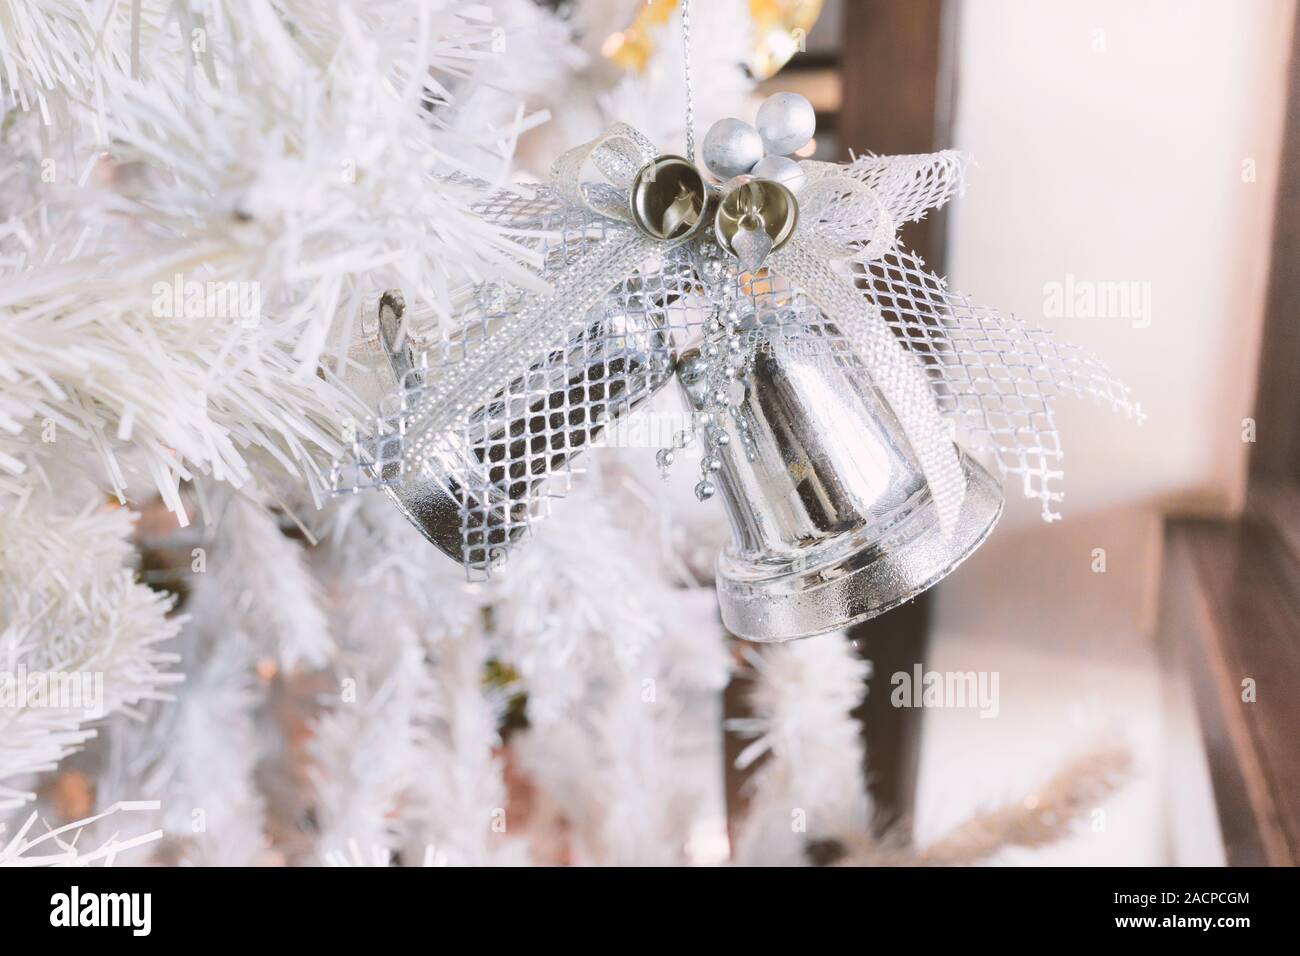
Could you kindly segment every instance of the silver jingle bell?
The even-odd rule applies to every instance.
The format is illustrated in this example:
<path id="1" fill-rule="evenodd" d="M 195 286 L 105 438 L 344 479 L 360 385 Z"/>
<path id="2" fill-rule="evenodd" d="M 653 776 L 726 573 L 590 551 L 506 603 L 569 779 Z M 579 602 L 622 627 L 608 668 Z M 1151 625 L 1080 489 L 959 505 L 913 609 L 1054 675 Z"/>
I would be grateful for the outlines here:
<path id="1" fill-rule="evenodd" d="M 640 231 L 654 239 L 673 240 L 688 236 L 702 224 L 708 196 L 703 177 L 695 165 L 680 156 L 661 155 L 642 167 L 635 176 L 629 192 L 629 201 L 633 220 Z"/>
<path id="2" fill-rule="evenodd" d="M 740 182 L 724 195 L 715 215 L 715 232 L 718 244 L 729 254 L 737 257 L 746 271 L 754 271 L 771 252 L 781 248 L 794 232 L 798 221 L 798 204 L 792 192 L 782 184 L 772 180 L 750 178 Z M 756 232 L 763 234 L 755 237 Z"/>
<path id="3" fill-rule="evenodd" d="M 852 356 L 831 357 L 789 344 L 778 330 L 764 339 L 742 377 L 745 392 L 737 418 L 748 422 L 744 441 L 716 447 L 722 466 L 711 478 L 728 514 L 733 540 L 718 557 L 716 584 L 723 621 L 730 631 L 753 642 L 783 641 L 834 631 L 885 612 L 923 592 L 949 573 L 983 542 L 1000 516 L 1003 501 L 1000 484 L 975 461 L 961 454 L 967 488 L 956 527 L 950 536 L 943 535 L 930 491 L 895 415 L 877 392 L 860 362 Z M 678 364 L 678 380 L 692 409 L 705 404 L 705 362 L 689 351 Z M 830 325 L 813 328 L 814 334 L 838 335 Z"/>
<path id="4" fill-rule="evenodd" d="M 567 344 L 542 356 L 518 380 L 503 388 L 468 417 L 470 427 L 447 434 L 416 477 L 403 478 L 397 436 L 378 439 L 376 458 L 364 463 L 399 509 L 427 539 L 455 561 L 476 568 L 492 567 L 528 531 L 528 506 L 540 483 L 597 438 L 607 425 L 641 404 L 670 380 L 675 357 L 670 338 L 658 316 L 651 310 L 595 319 L 574 330 Z M 397 348 L 405 305 L 400 292 L 387 291 L 363 317 L 364 341 L 351 355 L 358 367 L 348 375 L 348 384 L 373 408 L 398 389 L 426 384 L 437 375 L 437 369 L 420 367 L 409 339 Z M 467 527 L 462 515 L 467 512 L 477 516 Z"/>

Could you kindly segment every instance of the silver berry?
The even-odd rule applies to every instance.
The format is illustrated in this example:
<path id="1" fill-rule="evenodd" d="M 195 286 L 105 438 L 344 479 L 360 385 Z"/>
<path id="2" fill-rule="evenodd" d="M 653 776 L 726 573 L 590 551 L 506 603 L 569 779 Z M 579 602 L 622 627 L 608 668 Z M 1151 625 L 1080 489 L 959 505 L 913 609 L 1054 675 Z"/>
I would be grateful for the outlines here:
<path id="1" fill-rule="evenodd" d="M 736 118 L 725 118 L 717 121 L 709 129 L 703 141 L 703 157 L 706 167 L 722 181 L 746 173 L 764 156 L 764 143 L 758 131 L 752 126 Z"/>
<path id="2" fill-rule="evenodd" d="M 761 160 L 754 167 L 754 177 L 779 182 L 796 195 L 804 184 L 806 177 L 803 169 L 796 161 L 784 156 L 768 155 Z"/>
<path id="3" fill-rule="evenodd" d="M 757 126 L 762 145 L 769 155 L 782 156 L 794 152 L 807 144 L 815 133 L 816 123 L 815 111 L 808 99 L 796 93 L 782 92 L 768 97 L 759 108 L 757 115 Z"/>

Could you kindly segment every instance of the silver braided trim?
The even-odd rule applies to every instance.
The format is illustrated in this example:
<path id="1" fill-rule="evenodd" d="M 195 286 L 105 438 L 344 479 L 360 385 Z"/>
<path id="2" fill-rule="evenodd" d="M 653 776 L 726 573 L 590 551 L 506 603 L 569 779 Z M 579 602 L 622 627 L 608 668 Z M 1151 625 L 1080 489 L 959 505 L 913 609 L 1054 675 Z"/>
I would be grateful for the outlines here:
<path id="1" fill-rule="evenodd" d="M 418 403 L 406 410 L 402 472 L 406 478 L 419 474 L 451 428 L 490 398 L 501 386 L 526 370 L 536 356 L 564 338 L 565 331 L 583 320 L 618 282 L 637 269 L 656 247 L 675 245 L 653 241 L 630 229 L 612 229 L 584 246 L 576 259 L 555 272 L 549 293 L 529 299 L 518 312 L 499 321 L 495 329 L 458 363 L 450 367 L 434 382 L 426 383 Z M 556 193 L 572 204 L 621 223 L 631 220 L 625 194 L 637 171 L 656 156 L 655 146 L 639 131 L 625 124 L 614 124 L 602 136 L 562 154 L 553 164 L 551 175 Z M 584 183 L 583 171 L 589 159 L 614 188 Z"/>
<path id="2" fill-rule="evenodd" d="M 445 368 L 438 380 L 427 384 L 418 403 L 407 409 L 402 468 L 406 478 L 420 473 L 441 439 L 459 422 L 493 396 L 500 387 L 525 371 L 536 356 L 564 338 L 566 330 L 583 321 L 589 311 L 603 300 L 613 286 L 636 269 L 660 243 L 628 230 L 609 234 L 593 243 L 581 258 L 556 276 L 551 292 L 530 302 L 522 310 L 510 317 L 460 361 Z"/>
<path id="3" fill-rule="evenodd" d="M 902 346 L 878 313 L 873 313 L 851 281 L 838 274 L 799 236 L 769 258 L 770 265 L 788 281 L 803 291 L 831 322 L 836 323 L 848 338 L 905 431 L 934 498 L 942 532 L 949 535 L 955 526 L 966 492 L 964 475 L 952 437 L 952 430 L 941 415 L 931 386 L 915 357 Z"/>

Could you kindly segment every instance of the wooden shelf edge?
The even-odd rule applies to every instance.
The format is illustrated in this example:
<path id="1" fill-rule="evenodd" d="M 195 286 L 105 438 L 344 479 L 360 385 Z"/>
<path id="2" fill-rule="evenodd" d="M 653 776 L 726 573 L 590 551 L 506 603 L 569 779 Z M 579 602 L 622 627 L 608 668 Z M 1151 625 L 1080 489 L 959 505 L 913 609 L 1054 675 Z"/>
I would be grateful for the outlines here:
<path id="1" fill-rule="evenodd" d="M 1161 587 L 1159 628 L 1161 641 L 1188 675 L 1196 702 L 1228 862 L 1232 865 L 1295 865 L 1300 858 L 1300 801 L 1293 789 L 1300 776 L 1300 731 L 1293 689 L 1300 678 L 1300 591 L 1278 586 L 1278 582 L 1300 581 L 1300 559 L 1285 545 L 1287 529 L 1249 518 L 1234 523 L 1179 519 L 1166 525 L 1166 564 Z M 1255 680 L 1257 699 L 1244 702 L 1242 680 Z"/>

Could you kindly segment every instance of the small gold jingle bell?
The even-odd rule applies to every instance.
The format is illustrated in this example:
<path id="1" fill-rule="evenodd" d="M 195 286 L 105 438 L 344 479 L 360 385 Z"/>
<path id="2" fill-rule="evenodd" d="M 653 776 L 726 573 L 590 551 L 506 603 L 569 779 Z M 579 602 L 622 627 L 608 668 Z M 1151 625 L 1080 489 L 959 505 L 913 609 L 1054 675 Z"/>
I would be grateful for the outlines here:
<path id="1" fill-rule="evenodd" d="M 798 204 L 792 192 L 781 183 L 769 179 L 748 178 L 726 192 L 715 216 L 715 230 L 718 243 L 725 251 L 739 259 L 742 267 L 749 272 L 756 270 L 770 253 L 784 245 L 793 233 L 798 222 Z"/>
<path id="2" fill-rule="evenodd" d="M 652 238 L 665 241 L 683 238 L 695 232 L 703 222 L 708 195 L 703 176 L 694 164 L 679 156 L 661 155 L 642 167 L 635 176 L 630 191 L 631 215 L 638 229 Z"/>

